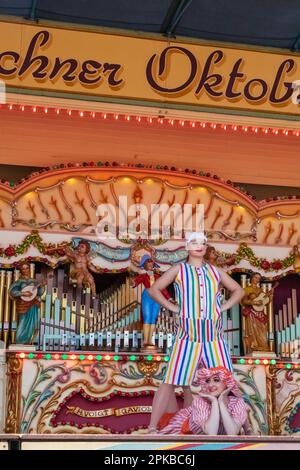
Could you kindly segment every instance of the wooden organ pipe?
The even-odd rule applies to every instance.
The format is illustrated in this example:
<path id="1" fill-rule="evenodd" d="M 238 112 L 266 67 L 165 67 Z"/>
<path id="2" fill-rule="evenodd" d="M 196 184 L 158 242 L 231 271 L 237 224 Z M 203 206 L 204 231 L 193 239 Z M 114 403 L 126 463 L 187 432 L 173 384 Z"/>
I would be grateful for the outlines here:
<path id="1" fill-rule="evenodd" d="M 271 352 L 275 352 L 275 347 L 274 326 L 274 320 L 273 301 L 273 297 L 271 297 L 271 301 L 269 303 L 266 308 L 268 317 L 268 340 L 270 351 Z M 266 292 L 269 292 L 272 288 L 272 283 L 267 283 L 266 288 Z"/>
<path id="2" fill-rule="evenodd" d="M 30 276 L 33 280 L 35 277 L 35 265 L 34 263 L 30 263 Z"/>
<path id="3" fill-rule="evenodd" d="M 66 318 L 65 319 L 66 309 L 68 302 L 67 294 L 65 293 L 63 293 L 62 296 L 62 308 L 61 317 L 61 321 L 64 322 Z"/>
<path id="4" fill-rule="evenodd" d="M 142 337 L 141 307 L 140 302 L 144 287 L 142 285 L 132 289 L 129 277 L 124 278 L 122 282 L 116 283 L 101 293 L 95 298 L 91 297 L 90 288 L 84 288 L 82 292 L 76 286 L 65 284 L 66 277 L 63 271 L 57 270 L 54 276 L 48 278 L 47 289 L 41 300 L 40 315 L 40 323 L 39 348 L 46 350 L 68 350 L 80 347 L 93 346 L 99 349 L 103 346 L 111 350 L 115 347 L 128 349 L 129 347 L 138 348 Z M 0 274 L 0 330 L 7 347 L 9 338 L 15 339 L 15 331 L 17 323 L 16 313 L 8 294 L 11 282 L 19 277 L 20 273 L 2 270 Z M 157 324 L 155 341 L 159 342 L 161 349 L 168 335 L 169 348 L 171 343 L 175 327 L 173 316 L 168 312 L 162 310 Z M 30 264 L 31 276 L 34 276 L 34 264 Z M 43 273 L 35 275 L 37 280 L 42 279 Z"/>
<path id="5" fill-rule="evenodd" d="M 297 317 L 298 312 L 297 309 L 297 293 L 296 289 L 292 289 L 292 308 L 293 320 L 295 321 Z"/>
<path id="6" fill-rule="evenodd" d="M 242 341 L 244 353 L 245 355 L 247 350 L 246 343 L 246 320 L 244 316 L 245 315 L 241 315 L 242 327 Z M 241 277 L 241 286 L 244 290 L 246 288 L 247 284 L 247 276 L 246 274 L 242 274 Z"/>
<path id="7" fill-rule="evenodd" d="M 80 334 L 84 334 L 85 333 L 86 321 L 86 309 L 85 305 L 80 305 L 80 328 L 79 332 Z"/>
<path id="8" fill-rule="evenodd" d="M 6 271 L 2 270 L 0 272 L 0 339 L 3 338 L 4 326 L 4 305 L 5 287 L 5 283 Z"/>
<path id="9" fill-rule="evenodd" d="M 12 301 L 11 314 L 11 343 L 14 344 L 16 335 L 17 324 L 18 318 L 17 320 L 16 303 L 15 301 Z M 20 275 L 20 271 L 16 269 L 14 272 L 13 277 L 13 281 L 14 283 L 18 279 Z"/>
<path id="10" fill-rule="evenodd" d="M 292 308 L 292 300 L 293 299 L 289 298 L 287 300 L 287 304 L 288 320 L 288 324 L 291 325 L 293 321 Z"/>
<path id="11" fill-rule="evenodd" d="M 71 325 L 74 325 L 74 329 L 76 332 L 76 318 L 77 318 L 76 314 L 77 308 L 77 304 L 76 300 L 73 300 L 71 304 Z"/>
<path id="12" fill-rule="evenodd" d="M 4 312 L 4 333 L 3 337 L 6 348 L 8 346 L 9 332 L 10 331 L 11 307 L 12 302 L 9 295 L 9 289 L 12 282 L 12 272 L 7 270 L 6 275 L 5 293 Z"/>
<path id="13" fill-rule="evenodd" d="M 297 297 L 297 293 L 296 289 L 291 289 L 291 295 L 287 297 L 285 301 L 275 317 L 276 345 L 276 352 L 284 358 L 293 358 L 300 359 L 300 311 L 298 314 Z"/>
<path id="14" fill-rule="evenodd" d="M 4 326 L 4 307 L 5 289 L 5 285 L 6 271 L 2 270 L 0 272 L 0 339 L 3 338 Z"/>

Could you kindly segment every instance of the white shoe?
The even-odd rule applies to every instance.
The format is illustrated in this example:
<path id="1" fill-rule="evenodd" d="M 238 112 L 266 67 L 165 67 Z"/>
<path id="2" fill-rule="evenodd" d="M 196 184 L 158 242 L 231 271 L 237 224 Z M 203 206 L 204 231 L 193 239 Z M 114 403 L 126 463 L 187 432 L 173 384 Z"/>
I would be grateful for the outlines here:
<path id="1" fill-rule="evenodd" d="M 157 428 L 153 427 L 149 427 L 148 430 L 148 434 L 155 435 L 159 434 L 159 432 Z"/>

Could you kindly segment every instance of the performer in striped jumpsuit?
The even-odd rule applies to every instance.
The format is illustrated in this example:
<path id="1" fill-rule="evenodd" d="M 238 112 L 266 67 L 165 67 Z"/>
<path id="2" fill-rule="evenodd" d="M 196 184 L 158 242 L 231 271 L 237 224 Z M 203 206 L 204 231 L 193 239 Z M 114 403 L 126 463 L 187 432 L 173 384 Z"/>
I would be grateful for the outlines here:
<path id="1" fill-rule="evenodd" d="M 203 366 L 207 368 L 222 366 L 231 371 L 232 367 L 228 350 L 222 335 L 222 322 L 220 300 L 218 293 L 220 275 L 217 269 L 211 265 L 205 264 L 200 268 L 186 263 L 181 263 L 179 272 L 175 279 L 175 286 L 176 298 L 180 308 L 179 326 L 177 332 L 164 382 L 179 385 L 190 385 L 192 381 L 200 360 Z"/>
<path id="2" fill-rule="evenodd" d="M 164 381 L 154 397 L 149 432 L 155 432 L 159 420 L 164 412 L 172 412 L 176 407 L 174 390 L 176 386 L 182 386 L 185 393 L 184 407 L 190 406 L 192 399 L 192 395 L 190 390 L 197 368 L 201 364 L 207 368 L 221 366 L 232 372 L 232 367 L 230 357 L 222 335 L 222 324 L 221 311 L 228 309 L 240 301 L 244 294 L 243 289 L 221 269 L 205 263 L 204 258 L 207 240 L 205 236 L 201 233 L 194 232 L 186 238 L 186 248 L 189 254 L 187 262 L 172 267 L 158 279 L 148 291 L 149 295 L 157 302 L 166 308 L 178 314 L 178 327 Z M 163 297 L 161 291 L 174 281 L 178 306 L 176 306 Z M 231 292 L 231 296 L 221 307 L 220 302 L 219 286 L 220 282 Z"/>

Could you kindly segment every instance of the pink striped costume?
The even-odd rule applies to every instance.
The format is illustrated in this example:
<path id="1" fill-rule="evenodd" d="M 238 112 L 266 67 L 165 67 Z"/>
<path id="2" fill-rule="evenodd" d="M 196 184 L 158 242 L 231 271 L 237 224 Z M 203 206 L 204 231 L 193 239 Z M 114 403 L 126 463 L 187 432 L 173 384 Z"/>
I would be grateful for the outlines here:
<path id="1" fill-rule="evenodd" d="M 180 307 L 179 318 L 179 326 L 174 341 L 173 346 L 164 381 L 168 384 L 181 385 L 191 385 L 199 363 L 208 368 L 220 366 L 232 371 L 231 359 L 225 342 L 222 335 L 222 322 L 219 291 L 220 275 L 215 267 L 206 263 L 199 268 L 186 263 L 181 263 L 178 274 L 174 282 L 177 301 Z"/>
<path id="2" fill-rule="evenodd" d="M 204 398 L 198 397 L 193 400 L 192 406 L 183 409 L 176 413 L 167 426 L 159 431 L 160 434 L 193 434 L 198 435 L 205 434 L 203 430 L 204 426 L 210 415 L 211 409 L 211 404 Z M 234 420 L 242 426 L 247 422 L 247 410 L 243 399 L 239 397 L 229 396 L 228 399 L 228 410 Z M 218 435 L 225 435 L 226 433 L 222 422 L 220 422 L 218 433 Z"/>
<path id="3" fill-rule="evenodd" d="M 192 405 L 177 412 L 170 420 L 168 424 L 159 431 L 160 434 L 193 434 L 198 435 L 205 434 L 204 429 L 205 425 L 211 414 L 211 403 L 207 398 L 201 397 L 197 397 L 193 400 Z M 249 432 L 249 425 L 246 405 L 241 396 L 241 393 L 235 380 L 232 373 L 222 367 L 217 367 L 210 369 L 199 369 L 198 376 L 202 389 L 205 385 L 206 379 L 217 375 L 223 383 L 226 382 L 226 387 L 230 389 L 230 394 L 227 399 L 227 410 L 232 417 L 240 426 L 240 434 L 243 426 L 245 432 Z M 226 433 L 222 420 L 219 421 L 218 435 L 225 435 Z"/>

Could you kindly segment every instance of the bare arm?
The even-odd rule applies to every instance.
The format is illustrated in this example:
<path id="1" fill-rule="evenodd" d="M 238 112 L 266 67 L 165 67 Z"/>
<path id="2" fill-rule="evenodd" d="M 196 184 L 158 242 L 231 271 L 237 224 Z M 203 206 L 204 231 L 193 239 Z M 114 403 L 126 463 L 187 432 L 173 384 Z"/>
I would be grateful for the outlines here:
<path id="1" fill-rule="evenodd" d="M 228 409 L 228 407 L 226 403 L 226 398 L 230 392 L 230 388 L 224 391 L 220 396 L 218 400 L 219 404 L 220 412 L 223 424 L 227 435 L 238 435 L 240 432 L 242 427 L 242 423 L 237 422 L 234 418 L 230 413 Z"/>
<path id="2" fill-rule="evenodd" d="M 66 247 L 64 248 L 65 252 L 65 256 L 71 260 L 74 261 L 76 258 L 74 251 L 69 248 L 70 247 Z"/>
<path id="3" fill-rule="evenodd" d="M 205 424 L 203 428 L 203 432 L 204 431 L 206 435 L 217 435 L 218 433 L 219 424 L 220 420 L 220 413 L 218 401 L 219 400 L 215 399 L 211 402 L 211 413 L 209 418 Z"/>
<path id="4" fill-rule="evenodd" d="M 220 403 L 220 411 L 222 419 L 223 424 L 227 435 L 239 435 L 242 426 L 241 424 L 236 422 L 234 419 L 230 414 L 226 406 L 226 405 Z"/>
<path id="5" fill-rule="evenodd" d="M 240 302 L 244 295 L 244 289 L 235 281 L 222 269 L 218 268 L 218 270 L 220 274 L 221 281 L 225 288 L 229 290 L 231 293 L 230 297 L 227 301 L 222 304 L 221 309 L 223 311 L 229 309 L 234 305 Z"/>
<path id="6" fill-rule="evenodd" d="M 99 270 L 98 272 L 97 268 L 95 268 L 91 262 L 92 261 L 88 261 L 88 269 L 93 272 L 97 274 L 99 274 Z"/>
<path id="7" fill-rule="evenodd" d="M 165 298 L 161 291 L 164 289 L 174 281 L 179 271 L 179 265 L 173 266 L 167 271 L 158 279 L 155 282 L 148 290 L 148 293 L 152 299 L 167 309 L 175 313 L 178 313 L 179 307 Z"/>
<path id="8" fill-rule="evenodd" d="M 217 435 L 219 427 L 220 419 L 220 415 L 218 399 L 211 395 L 200 392 L 197 398 L 200 397 L 203 399 L 207 399 L 210 402 L 211 406 L 210 414 L 206 422 L 202 424 L 202 418 L 199 414 L 197 399 L 194 400 L 191 406 L 192 408 L 191 416 L 189 420 L 191 427 L 194 425 L 201 426 L 203 431 L 206 435 Z"/>

